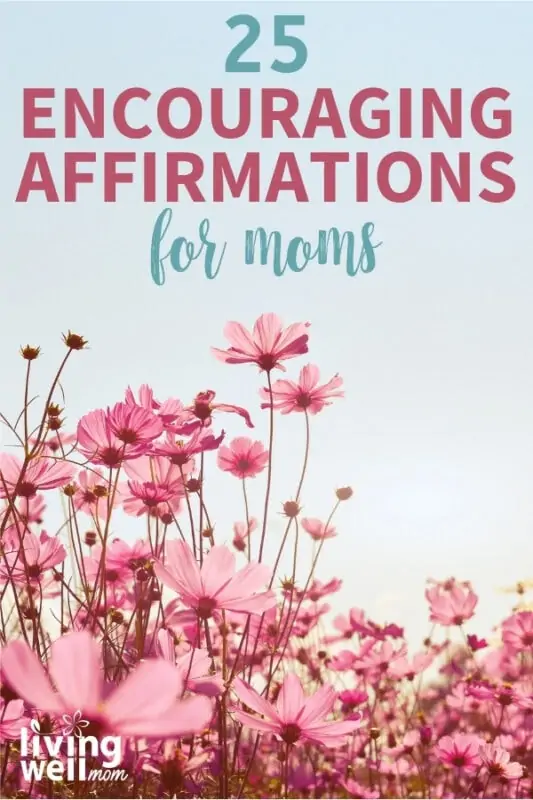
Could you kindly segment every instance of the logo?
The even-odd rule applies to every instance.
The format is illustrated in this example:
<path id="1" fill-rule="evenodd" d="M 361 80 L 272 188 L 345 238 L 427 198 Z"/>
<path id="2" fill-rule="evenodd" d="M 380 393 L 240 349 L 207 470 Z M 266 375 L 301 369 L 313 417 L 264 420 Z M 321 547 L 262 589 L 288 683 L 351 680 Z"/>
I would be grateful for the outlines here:
<path id="1" fill-rule="evenodd" d="M 100 738 L 84 734 L 90 723 L 82 718 L 81 711 L 77 710 L 71 715 L 66 713 L 61 717 L 64 724 L 61 735 L 48 735 L 41 730 L 39 721 L 32 720 L 29 727 L 21 729 L 20 752 L 20 761 L 23 777 L 28 781 L 40 781 L 44 778 L 53 781 L 126 781 L 129 774 L 124 770 L 118 769 L 122 757 L 121 736 L 105 736 Z M 100 768 L 87 770 L 87 757 L 99 761 Z"/>

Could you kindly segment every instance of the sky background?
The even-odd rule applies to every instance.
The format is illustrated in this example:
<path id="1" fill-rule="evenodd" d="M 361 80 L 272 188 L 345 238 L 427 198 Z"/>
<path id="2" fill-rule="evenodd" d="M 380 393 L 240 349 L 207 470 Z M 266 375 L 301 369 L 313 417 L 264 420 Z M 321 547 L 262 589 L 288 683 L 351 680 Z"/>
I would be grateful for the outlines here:
<path id="1" fill-rule="evenodd" d="M 481 595 L 476 633 L 488 633 L 512 601 L 497 589 L 531 576 L 533 549 L 533 377 L 531 366 L 533 272 L 531 266 L 533 187 L 531 75 L 533 8 L 529 3 L 268 3 L 37 3 L 4 3 L 1 7 L 2 92 L 0 245 L 2 249 L 0 343 L 3 411 L 15 416 L 22 403 L 23 363 L 16 353 L 22 343 L 40 344 L 44 352 L 36 371 L 37 386 L 43 391 L 64 351 L 59 337 L 68 327 L 88 338 L 92 349 L 73 358 L 65 383 L 69 423 L 88 411 L 121 400 L 126 387 L 148 382 L 161 400 L 175 395 L 188 403 L 199 390 L 216 389 L 218 400 L 249 407 L 260 439 L 266 441 L 267 420 L 256 391 L 264 383 L 253 368 L 221 365 L 210 355 L 210 345 L 224 346 L 223 325 L 232 318 L 250 326 L 262 312 L 275 311 L 287 322 L 310 321 L 310 357 L 287 363 L 292 378 L 307 361 L 318 364 L 325 380 L 340 371 L 347 396 L 313 420 L 310 474 L 302 496 L 305 516 L 327 518 L 337 485 L 353 485 L 356 497 L 337 514 L 338 538 L 328 542 L 317 574 L 323 581 L 335 575 L 345 580 L 335 608 L 363 607 L 379 621 L 398 621 L 416 643 L 429 628 L 423 595 L 426 577 L 470 579 Z M 143 204 L 139 187 L 119 187 L 118 203 L 104 205 L 99 177 L 94 186 L 81 186 L 77 204 L 48 204 L 34 196 L 28 204 L 13 203 L 29 150 L 45 149 L 61 187 L 64 150 L 191 150 L 204 156 L 223 148 L 238 162 L 244 151 L 261 149 L 266 174 L 279 150 L 295 149 L 312 193 L 317 199 L 320 173 L 304 166 L 310 150 L 369 150 L 372 164 L 388 151 L 407 148 L 427 164 L 429 150 L 472 151 L 473 187 L 481 188 L 476 168 L 483 153 L 501 148 L 514 154 L 515 198 L 504 205 L 447 202 L 430 205 L 426 188 L 414 202 L 397 206 L 374 196 L 366 206 L 353 203 L 347 179 L 336 204 L 298 204 L 286 197 L 274 205 L 247 205 L 243 199 L 216 205 L 183 202 L 173 207 L 172 234 L 193 235 L 201 219 L 209 217 L 214 237 L 229 244 L 220 274 L 214 281 L 205 280 L 200 263 L 157 288 L 150 278 L 150 242 L 155 219 L 167 203 Z M 140 85 L 157 95 L 171 86 L 186 85 L 206 98 L 210 87 L 251 87 L 255 97 L 261 86 L 288 86 L 298 92 L 305 109 L 317 87 L 333 87 L 341 105 L 364 86 L 381 86 L 391 93 L 391 109 L 398 87 L 462 87 L 467 99 L 486 86 L 500 85 L 510 90 L 514 134 L 502 143 L 479 140 L 466 121 L 463 141 L 398 141 L 394 134 L 381 142 L 335 141 L 326 134 L 311 142 L 259 141 L 256 126 L 243 141 L 221 142 L 205 128 L 190 141 L 176 144 L 157 133 L 137 145 L 109 131 L 104 142 L 89 139 L 25 142 L 22 137 L 22 88 L 32 85 L 89 89 L 103 85 L 110 100 L 125 87 Z M 367 220 L 376 225 L 377 265 L 373 273 L 349 278 L 340 267 L 311 265 L 302 273 L 276 278 L 268 267 L 244 265 L 244 230 L 259 226 L 313 239 L 319 227 L 358 231 Z M 295 415 L 278 422 L 272 511 L 294 495 L 303 456 L 303 418 Z M 272 60 L 273 13 L 304 13 L 308 62 L 300 72 L 284 77 L 267 69 Z M 260 74 L 225 75 L 224 60 L 238 37 L 224 22 L 239 12 L 255 13 L 264 31 L 252 54 L 266 66 Z M 239 481 L 212 470 L 205 489 L 219 541 L 230 540 L 232 521 L 243 519 Z M 275 552 L 283 529 L 283 518 L 272 512 L 269 555 Z M 122 536 L 142 535 L 142 524 L 124 518 L 113 532 Z M 230 437 L 248 433 L 238 418 L 218 418 Z M 252 494 L 252 513 L 260 514 L 262 484 Z M 312 549 L 301 549 L 304 574 Z M 61 120 L 61 103 L 55 103 L 55 119 Z"/>

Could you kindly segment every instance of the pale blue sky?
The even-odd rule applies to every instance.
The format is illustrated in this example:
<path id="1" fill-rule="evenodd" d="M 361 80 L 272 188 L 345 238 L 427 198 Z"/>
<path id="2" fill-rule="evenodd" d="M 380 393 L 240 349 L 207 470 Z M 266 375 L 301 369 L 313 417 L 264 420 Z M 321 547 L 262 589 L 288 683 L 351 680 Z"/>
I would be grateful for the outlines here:
<path id="1" fill-rule="evenodd" d="M 266 438 L 266 419 L 259 410 L 256 389 L 261 383 L 253 369 L 223 366 L 212 359 L 208 347 L 223 344 L 222 329 L 227 318 L 250 324 L 263 311 L 275 311 L 287 321 L 311 321 L 311 357 L 327 378 L 339 370 L 346 380 L 346 399 L 313 421 L 311 472 L 303 499 L 307 516 L 327 516 L 332 487 L 353 484 L 357 497 L 338 514 L 339 537 L 326 547 L 319 577 L 338 575 L 346 580 L 339 604 L 365 607 L 379 619 L 394 619 L 418 637 L 425 633 L 424 577 L 470 578 L 481 591 L 480 630 L 485 633 L 506 604 L 494 589 L 528 576 L 533 554 L 533 385 L 530 345 L 533 336 L 531 246 L 533 112 L 530 87 L 533 8 L 527 3 L 121 3 L 3 3 L 2 7 L 3 102 L 1 185 L 2 306 L 0 348 L 3 371 L 3 407 L 13 412 L 20 402 L 22 365 L 15 352 L 22 342 L 40 343 L 45 354 L 38 372 L 44 383 L 63 351 L 58 334 L 69 327 L 86 335 L 92 349 L 73 360 L 66 383 L 70 419 L 121 398 L 126 386 L 149 382 L 159 397 L 180 396 L 185 402 L 201 389 L 216 388 L 220 400 L 250 406 L 260 438 Z M 23 142 L 21 131 L 21 102 L 23 86 L 104 86 L 111 96 L 127 86 L 142 85 L 156 94 L 173 85 L 186 85 L 204 95 L 211 86 L 290 86 L 309 99 L 316 87 L 332 87 L 345 100 L 362 87 L 378 85 L 393 93 L 401 86 L 463 87 L 466 96 L 494 83 L 510 90 L 514 118 L 513 137 L 494 146 L 466 134 L 459 149 L 472 150 L 474 167 L 482 152 L 501 148 L 511 151 L 518 193 L 509 204 L 493 206 L 483 203 L 429 205 L 426 195 L 402 207 L 375 199 L 366 206 L 352 204 L 346 186 L 337 205 L 299 204 L 285 199 L 270 207 L 235 200 L 216 207 L 185 202 L 174 208 L 174 235 L 192 233 L 206 215 L 216 236 L 229 242 L 221 274 L 209 283 L 198 268 L 182 275 L 170 274 L 164 288 L 150 282 L 149 254 L 152 226 L 164 203 L 144 205 L 133 187 L 119 187 L 119 203 L 104 206 L 98 185 L 80 187 L 80 201 L 74 205 L 13 202 L 29 149 L 46 149 L 59 176 L 64 149 L 104 149 L 102 142 Z M 355 230 L 371 219 L 382 244 L 374 273 L 349 279 L 340 268 L 310 265 L 304 273 L 276 279 L 265 267 L 243 265 L 243 230 L 260 225 L 311 238 L 321 226 Z M 224 75 L 224 60 L 236 37 L 224 24 L 231 14 L 252 10 L 261 21 L 264 33 L 253 55 L 270 64 L 272 15 L 293 10 L 306 15 L 307 66 L 295 75 Z M 283 442 L 276 455 L 275 503 L 292 497 L 303 447 L 303 420 L 294 417 L 280 425 Z M 212 511 L 220 538 L 242 514 L 239 483 L 221 475 L 213 488 Z M 261 147 L 267 164 L 278 150 L 294 148 L 302 159 L 311 149 L 351 149 L 324 136 L 314 144 L 280 140 L 260 143 L 254 133 L 226 148 L 232 155 Z M 399 144 L 393 136 L 377 144 L 365 143 L 373 159 L 390 150 L 408 149 L 424 159 L 431 148 L 417 139 Z M 221 147 L 215 136 L 200 134 L 181 148 L 204 154 Z M 138 150 L 181 149 L 156 134 Z M 133 144 L 110 133 L 105 149 L 135 150 Z M 222 420 L 230 436 L 245 432 L 237 419 Z M 442 139 L 432 145 L 453 154 L 459 147 Z M 272 541 L 278 540 L 282 523 L 273 514 Z M 306 361 L 291 363 L 292 376 Z"/>

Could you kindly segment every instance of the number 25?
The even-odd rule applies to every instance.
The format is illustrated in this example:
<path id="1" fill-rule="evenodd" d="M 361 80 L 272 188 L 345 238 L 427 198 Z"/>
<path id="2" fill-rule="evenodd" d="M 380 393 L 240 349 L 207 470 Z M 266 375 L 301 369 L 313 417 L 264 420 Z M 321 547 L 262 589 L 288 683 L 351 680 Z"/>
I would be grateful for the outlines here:
<path id="1" fill-rule="evenodd" d="M 272 70 L 282 73 L 292 73 L 297 71 L 305 65 L 308 55 L 307 48 L 303 41 L 297 37 L 286 32 L 288 26 L 304 25 L 306 18 L 302 15 L 275 15 L 274 20 L 274 45 L 290 47 L 294 55 L 292 60 L 288 62 L 275 59 L 271 65 Z M 261 29 L 259 21 L 255 17 L 245 14 L 234 15 L 226 21 L 231 30 L 243 24 L 248 30 L 244 37 L 230 52 L 226 60 L 225 72 L 260 72 L 261 66 L 259 62 L 249 61 L 241 61 L 242 56 L 255 44 L 260 35 Z"/>

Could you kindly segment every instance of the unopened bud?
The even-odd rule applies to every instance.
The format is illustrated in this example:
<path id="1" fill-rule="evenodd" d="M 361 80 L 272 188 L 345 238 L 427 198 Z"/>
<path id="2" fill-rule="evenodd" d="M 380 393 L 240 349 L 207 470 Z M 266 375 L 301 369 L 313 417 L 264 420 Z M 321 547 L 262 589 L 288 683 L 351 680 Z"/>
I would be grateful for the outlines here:
<path id="1" fill-rule="evenodd" d="M 21 347 L 20 353 L 25 360 L 31 361 L 37 359 L 40 353 L 40 347 L 33 347 L 29 345 L 24 346 L 26 347 Z"/>
<path id="2" fill-rule="evenodd" d="M 81 336 L 70 331 L 62 336 L 63 340 L 65 344 L 69 349 L 74 350 L 81 350 L 85 348 L 88 342 Z"/>
<path id="3" fill-rule="evenodd" d="M 298 515 L 301 509 L 300 505 L 295 501 L 286 501 L 283 505 L 283 510 L 286 517 L 292 518 L 296 518 Z"/>
<path id="4" fill-rule="evenodd" d="M 336 490 L 336 495 L 339 501 L 345 501 L 349 499 L 353 496 L 353 489 L 350 487 L 342 487 Z"/>

